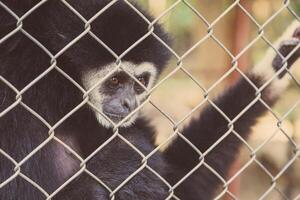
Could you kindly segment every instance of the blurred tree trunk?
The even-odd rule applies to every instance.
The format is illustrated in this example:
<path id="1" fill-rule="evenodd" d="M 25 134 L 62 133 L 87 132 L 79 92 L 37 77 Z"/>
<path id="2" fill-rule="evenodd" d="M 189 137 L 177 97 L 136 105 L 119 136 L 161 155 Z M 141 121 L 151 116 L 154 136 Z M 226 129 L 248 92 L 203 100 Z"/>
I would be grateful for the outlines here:
<path id="1" fill-rule="evenodd" d="M 251 32 L 250 21 L 249 17 L 237 6 L 235 9 L 235 16 L 234 20 L 233 27 L 234 32 L 232 40 L 232 51 L 235 56 L 239 54 L 247 45 L 249 43 L 250 33 Z M 249 53 L 247 50 L 238 60 L 238 68 L 245 72 L 249 64 Z M 251 4 L 249 0 L 241 0 L 240 3 L 246 10 L 250 11 L 252 2 L 251 1 Z M 239 77 L 239 73 L 234 73 L 234 77 L 232 75 L 230 81 L 231 83 Z"/>
<path id="2" fill-rule="evenodd" d="M 234 32 L 232 41 L 233 41 L 232 51 L 235 56 L 241 52 L 249 42 L 250 34 L 250 20 L 246 14 L 238 7 L 236 7 L 235 10 L 235 16 L 234 20 L 233 27 Z M 245 52 L 238 60 L 238 67 L 244 72 L 245 72 L 249 64 L 249 52 Z M 240 177 L 238 177 L 230 184 L 229 189 L 229 191 L 235 195 L 237 197 L 239 197 L 240 187 Z M 238 158 L 234 164 L 233 164 L 229 173 L 229 177 L 231 177 L 235 175 L 240 168 L 241 166 L 240 159 Z M 243 7 L 247 10 L 250 11 L 251 7 L 251 4 L 249 0 L 241 0 L 240 2 Z M 239 73 L 234 73 L 233 76 L 230 76 L 230 84 L 233 84 L 238 77 L 240 76 Z M 230 200 L 233 198 L 228 195 L 226 195 L 224 199 L 226 200 Z"/>

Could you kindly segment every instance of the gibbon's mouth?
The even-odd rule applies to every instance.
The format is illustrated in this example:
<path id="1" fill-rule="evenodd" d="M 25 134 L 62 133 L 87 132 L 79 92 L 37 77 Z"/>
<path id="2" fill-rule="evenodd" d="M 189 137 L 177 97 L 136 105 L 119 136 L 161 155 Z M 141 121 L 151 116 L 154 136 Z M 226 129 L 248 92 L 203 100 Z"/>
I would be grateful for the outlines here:
<path id="1" fill-rule="evenodd" d="M 106 112 L 103 113 L 114 122 L 118 122 L 122 120 L 129 115 L 120 115 L 112 113 Z M 131 117 L 130 117 L 125 121 L 124 122 L 124 123 L 129 121 Z"/>

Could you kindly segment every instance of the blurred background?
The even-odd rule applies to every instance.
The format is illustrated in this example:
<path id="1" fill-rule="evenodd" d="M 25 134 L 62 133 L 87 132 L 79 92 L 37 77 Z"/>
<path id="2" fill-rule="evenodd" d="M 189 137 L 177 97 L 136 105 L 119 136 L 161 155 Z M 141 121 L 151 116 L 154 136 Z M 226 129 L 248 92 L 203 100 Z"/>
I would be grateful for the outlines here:
<path id="1" fill-rule="evenodd" d="M 300 109 L 298 105 L 300 101 L 300 92 L 299 85 L 294 81 L 273 109 L 275 115 L 270 112 L 262 118 L 254 129 L 248 144 L 256 151 L 257 160 L 265 166 L 265 170 L 253 161 L 249 165 L 251 151 L 244 145 L 239 158 L 231 171 L 227 180 L 236 174 L 241 167 L 247 166 L 241 174 L 235 177 L 230 187 L 230 191 L 239 199 L 247 200 L 258 199 L 268 190 L 272 190 L 265 199 L 275 200 L 280 199 L 300 199 L 300 158 L 295 157 L 293 142 L 300 146 Z M 264 35 L 270 42 L 274 43 L 277 37 L 281 35 L 295 18 L 287 8 L 281 9 L 284 5 L 284 0 L 242 0 L 241 3 L 245 9 L 253 18 L 252 21 L 238 6 L 234 7 L 216 22 L 213 27 L 213 34 L 235 57 L 259 35 L 257 26 L 253 21 L 261 25 L 268 23 L 264 29 Z M 151 100 L 156 105 L 172 119 L 176 122 L 181 120 L 197 105 L 203 100 L 204 91 L 184 73 L 179 70 L 154 91 Z M 209 38 L 187 54 L 182 61 L 182 66 L 206 89 L 212 87 L 232 66 L 232 59 L 226 51 L 213 39 Z M 183 55 L 199 41 L 207 35 L 208 27 L 185 3 L 181 2 L 165 15 L 158 20 L 173 37 L 174 42 L 173 49 L 179 56 Z M 231 0 L 188 0 L 187 2 L 201 14 L 209 23 L 213 23 L 226 10 L 230 8 L 235 1 Z M 239 68 L 244 72 L 249 69 L 262 58 L 268 46 L 264 40 L 259 39 L 244 52 L 238 61 Z M 158 144 L 165 140 L 172 132 L 173 128 L 172 123 L 153 106 L 147 105 L 144 111 L 148 116 L 152 116 L 152 122 L 158 131 L 157 142 Z M 175 3 L 175 0 L 139 0 L 153 15 L 157 17 Z M 208 97 L 212 98 L 225 88 L 229 87 L 240 75 L 234 71 L 211 90 Z M 294 0 L 288 5 L 296 14 L 300 15 L 300 0 Z M 174 55 L 165 73 L 164 78 L 177 67 L 177 60 Z M 296 79 L 300 79 L 300 62 L 294 67 L 293 74 Z M 199 107 L 192 115 L 197 116 L 203 107 Z M 279 129 L 277 125 L 279 120 L 274 116 L 284 120 Z M 183 127 L 192 117 L 189 117 L 182 123 Z M 269 22 L 267 21 L 277 12 L 279 13 Z M 276 178 L 276 185 L 272 184 L 272 178 Z M 228 195 L 223 199 L 235 199 Z"/>

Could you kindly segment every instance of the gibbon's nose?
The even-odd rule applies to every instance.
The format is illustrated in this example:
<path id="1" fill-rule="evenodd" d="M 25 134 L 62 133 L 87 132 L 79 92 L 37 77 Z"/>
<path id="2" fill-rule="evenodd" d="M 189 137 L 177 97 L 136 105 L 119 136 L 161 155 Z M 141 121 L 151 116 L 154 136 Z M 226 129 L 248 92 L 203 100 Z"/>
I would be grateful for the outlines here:
<path id="1" fill-rule="evenodd" d="M 135 98 L 124 98 L 122 101 L 122 106 L 125 112 L 129 113 L 128 114 L 134 110 L 137 106 L 137 103 Z"/>

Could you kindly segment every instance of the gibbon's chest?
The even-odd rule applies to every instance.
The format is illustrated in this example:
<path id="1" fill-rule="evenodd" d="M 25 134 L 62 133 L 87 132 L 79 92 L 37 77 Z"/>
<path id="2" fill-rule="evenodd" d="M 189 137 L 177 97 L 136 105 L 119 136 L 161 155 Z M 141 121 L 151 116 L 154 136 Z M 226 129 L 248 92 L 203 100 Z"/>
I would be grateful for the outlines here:
<path id="1" fill-rule="evenodd" d="M 157 199 L 166 199 L 169 195 L 167 185 L 151 170 L 155 170 L 158 174 L 164 174 L 165 168 L 166 165 L 159 152 L 151 157 L 147 162 L 144 162 L 142 156 L 125 142 L 118 138 L 116 138 L 102 149 L 89 161 L 87 168 L 109 187 L 112 191 L 116 190 L 115 195 L 116 199 L 124 200 Z M 153 148 L 151 144 L 147 142 L 137 145 L 143 149 L 138 149 L 142 152 L 146 152 L 148 149 Z M 103 191 L 103 196 L 107 196 L 108 200 L 110 193 L 103 187 L 99 183 L 97 191 Z"/>

